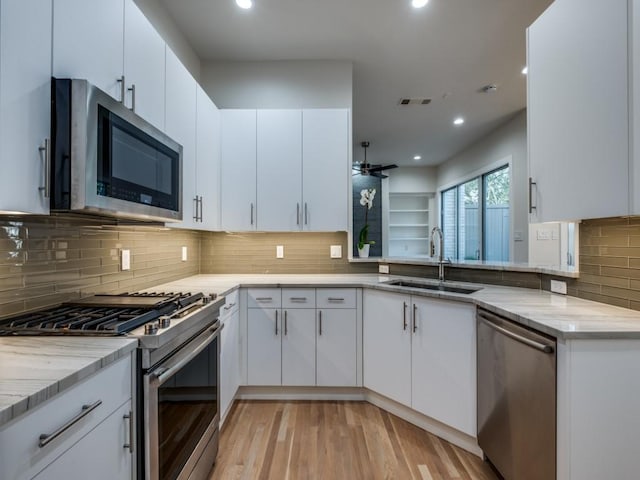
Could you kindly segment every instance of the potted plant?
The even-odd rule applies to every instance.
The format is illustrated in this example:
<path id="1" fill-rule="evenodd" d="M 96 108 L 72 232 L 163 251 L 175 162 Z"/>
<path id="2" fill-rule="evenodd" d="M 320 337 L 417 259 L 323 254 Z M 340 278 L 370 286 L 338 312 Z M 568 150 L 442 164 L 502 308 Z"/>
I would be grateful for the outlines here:
<path id="1" fill-rule="evenodd" d="M 365 214 L 364 225 L 359 234 L 359 238 L 357 246 L 359 257 L 364 258 L 369 256 L 370 245 L 376 244 L 374 243 L 376 242 L 368 240 L 369 227 L 368 220 L 368 212 L 373 206 L 373 202 L 376 192 L 375 188 L 361 190 L 361 195 L 360 204 L 365 207 Z"/>

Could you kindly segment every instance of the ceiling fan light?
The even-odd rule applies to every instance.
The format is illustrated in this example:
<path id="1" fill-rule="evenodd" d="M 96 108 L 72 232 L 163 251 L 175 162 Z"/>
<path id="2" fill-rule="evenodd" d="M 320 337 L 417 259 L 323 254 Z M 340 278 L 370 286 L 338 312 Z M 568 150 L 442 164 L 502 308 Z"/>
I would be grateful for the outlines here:
<path id="1" fill-rule="evenodd" d="M 412 0 L 412 2 L 411 3 L 414 8 L 421 8 L 425 6 L 428 2 L 430 0 Z"/>
<path id="2" fill-rule="evenodd" d="M 236 0 L 236 4 L 241 8 L 244 9 L 248 9 L 252 8 L 253 4 L 253 1 L 251 0 Z"/>

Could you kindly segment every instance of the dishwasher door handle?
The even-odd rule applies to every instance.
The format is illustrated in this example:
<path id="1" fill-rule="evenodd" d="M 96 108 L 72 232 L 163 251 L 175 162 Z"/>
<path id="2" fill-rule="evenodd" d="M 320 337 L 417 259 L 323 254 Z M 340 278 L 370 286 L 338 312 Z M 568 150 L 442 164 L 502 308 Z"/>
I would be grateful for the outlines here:
<path id="1" fill-rule="evenodd" d="M 554 353 L 554 346 L 545 344 L 529 339 L 511 331 L 494 323 L 489 315 L 483 312 L 477 314 L 478 318 L 482 320 L 486 325 L 512 339 L 528 346 L 544 353 L 549 354 Z"/>

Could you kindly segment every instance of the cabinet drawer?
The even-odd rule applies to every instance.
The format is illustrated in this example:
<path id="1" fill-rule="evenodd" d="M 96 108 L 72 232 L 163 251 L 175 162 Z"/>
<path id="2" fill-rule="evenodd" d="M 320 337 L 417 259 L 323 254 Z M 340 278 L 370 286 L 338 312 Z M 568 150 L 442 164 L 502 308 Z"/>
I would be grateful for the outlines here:
<path id="1" fill-rule="evenodd" d="M 229 313 L 238 309 L 239 307 L 239 289 L 236 289 L 225 296 L 225 305 L 221 308 L 220 313 L 222 315 Z"/>
<path id="2" fill-rule="evenodd" d="M 248 304 L 248 308 L 281 308 L 281 289 L 277 288 L 261 288 L 257 289 L 253 288 L 247 290 Z"/>
<path id="3" fill-rule="evenodd" d="M 16 479 L 31 478 L 52 462 L 117 409 L 131 398 L 132 372 L 131 356 L 128 356 L 97 372 L 87 379 L 56 396 L 15 420 L 0 431 L 0 479 Z M 40 434 L 50 435 L 61 427 L 71 423 L 70 427 L 44 447 L 39 447 Z M 102 401 L 98 406 L 76 422 L 72 422 L 83 410 L 84 405 L 95 405 L 98 401 Z"/>
<path id="4" fill-rule="evenodd" d="M 315 289 L 311 288 L 294 289 L 288 288 L 286 289 L 282 289 L 282 308 L 315 308 L 316 304 L 316 294 Z"/>
<path id="5" fill-rule="evenodd" d="M 350 288 L 344 289 L 334 289 L 325 288 L 316 290 L 317 308 L 322 308 L 326 309 L 335 308 L 356 308 L 356 289 Z"/>

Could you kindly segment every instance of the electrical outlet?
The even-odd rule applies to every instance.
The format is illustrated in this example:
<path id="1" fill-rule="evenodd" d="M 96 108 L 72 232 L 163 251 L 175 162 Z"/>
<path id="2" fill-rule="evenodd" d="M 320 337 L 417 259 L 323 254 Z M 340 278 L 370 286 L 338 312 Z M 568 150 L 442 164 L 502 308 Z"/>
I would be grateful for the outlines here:
<path id="1" fill-rule="evenodd" d="M 551 280 L 550 284 L 550 288 L 551 292 L 567 295 L 567 286 L 566 282 L 554 280 Z"/>
<path id="2" fill-rule="evenodd" d="M 279 245 L 277 246 L 276 247 L 276 258 L 280 259 L 284 258 L 284 247 L 283 245 Z"/>
<path id="3" fill-rule="evenodd" d="M 514 231 L 514 241 L 519 242 L 524 240 L 523 237 L 523 232 L 521 231 L 516 231 L 518 230 Z"/>
<path id="4" fill-rule="evenodd" d="M 121 252 L 121 270 L 123 271 L 130 270 L 130 250 L 126 249 L 122 249 Z"/>
<path id="5" fill-rule="evenodd" d="M 181 261 L 186 262 L 188 259 L 188 250 L 187 246 L 182 246 L 181 253 Z"/>
<path id="6" fill-rule="evenodd" d="M 330 258 L 342 258 L 342 246 L 340 245 L 331 245 L 330 248 Z"/>
<path id="7" fill-rule="evenodd" d="M 389 274 L 389 265 L 379 265 L 379 273 L 382 274 Z"/>

